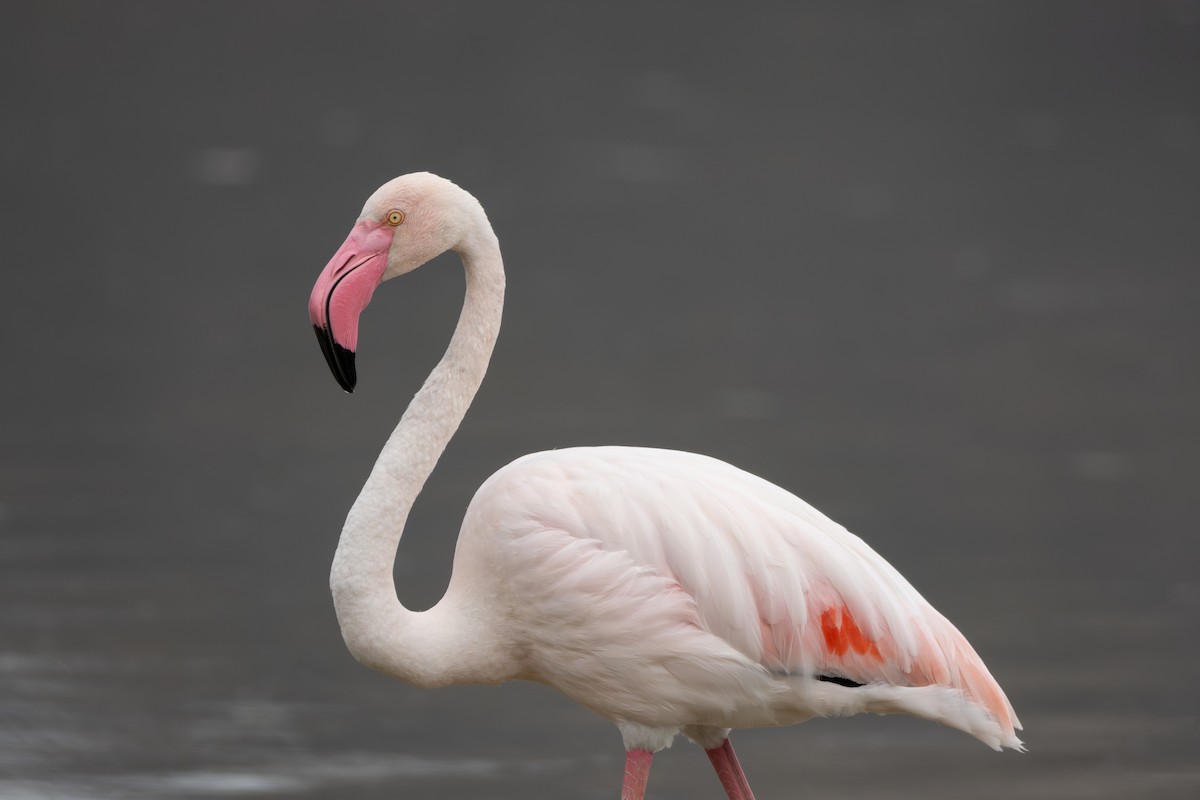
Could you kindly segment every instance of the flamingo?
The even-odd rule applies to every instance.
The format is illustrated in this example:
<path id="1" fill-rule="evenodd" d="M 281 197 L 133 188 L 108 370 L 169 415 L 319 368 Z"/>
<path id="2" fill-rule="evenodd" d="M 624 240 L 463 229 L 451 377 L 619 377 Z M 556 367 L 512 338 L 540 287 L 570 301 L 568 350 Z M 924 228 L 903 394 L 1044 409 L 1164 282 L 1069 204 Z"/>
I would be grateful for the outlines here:
<path id="1" fill-rule="evenodd" d="M 348 237 L 320 274 L 310 296 L 309 314 L 328 365 L 343 390 L 353 391 L 359 318 L 377 286 L 451 250 L 460 256 L 466 275 L 465 301 L 447 351 L 403 414 L 346 517 L 331 568 L 330 586 L 344 643 L 359 663 L 421 687 L 528 680 L 544 683 L 617 724 L 626 752 L 622 800 L 642 800 L 653 758 L 681 733 L 705 750 L 730 800 L 752 800 L 753 794 L 728 737 L 732 728 L 791 725 L 814 717 L 906 713 L 965 731 L 995 749 L 1024 749 L 1015 732 L 1022 727 L 1004 693 L 965 637 L 864 541 L 781 487 L 714 458 L 680 451 L 617 446 L 571 448 L 525 455 L 485 480 L 469 504 L 459 533 L 449 586 L 439 603 L 421 613 L 404 608 L 395 592 L 392 567 L 409 511 L 481 384 L 500 328 L 505 279 L 498 240 L 479 201 L 452 182 L 429 173 L 413 173 L 390 180 L 370 196 Z"/>

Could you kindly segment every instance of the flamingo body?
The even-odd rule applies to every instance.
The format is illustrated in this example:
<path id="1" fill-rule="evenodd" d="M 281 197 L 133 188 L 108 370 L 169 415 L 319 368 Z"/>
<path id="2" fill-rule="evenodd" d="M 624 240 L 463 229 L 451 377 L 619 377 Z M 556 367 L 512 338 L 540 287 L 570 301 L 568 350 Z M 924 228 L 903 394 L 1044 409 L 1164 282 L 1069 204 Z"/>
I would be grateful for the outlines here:
<path id="1" fill-rule="evenodd" d="M 310 317 L 335 378 L 348 391 L 354 390 L 358 319 L 378 284 L 416 268 L 448 249 L 461 254 L 466 276 L 464 308 L 446 353 L 406 410 L 347 516 L 331 571 L 331 588 L 343 636 L 354 657 L 369 666 L 422 687 L 526 679 L 544 682 L 618 724 L 628 753 L 623 798 L 642 798 L 653 755 L 681 732 L 705 748 L 731 800 L 753 800 L 751 791 L 727 737 L 731 728 L 788 725 L 817 716 L 905 712 L 964 730 L 994 748 L 1021 748 L 1014 709 L 967 640 L 886 561 L 857 537 L 791 493 L 721 461 L 685 452 L 627 447 L 572 448 L 528 455 L 499 470 L 481 486 L 466 511 L 447 594 L 427 612 L 409 611 L 397 601 L 391 569 L 409 511 L 483 380 L 500 325 L 505 283 L 498 241 L 479 202 L 451 182 L 425 172 L 391 180 L 370 197 L 349 236 L 320 275 L 309 301 Z"/>
<path id="2" fill-rule="evenodd" d="M 536 453 L 514 461 L 484 483 L 469 506 L 460 535 L 448 598 L 485 596 L 490 610 L 521 655 L 520 676 L 544 682 L 617 723 L 634 723 L 670 736 L 682 728 L 738 728 L 793 724 L 816 716 L 901 712 L 926 717 L 966 731 L 995 748 L 1019 746 L 1012 708 L 966 639 L 891 566 L 860 539 L 794 495 L 762 479 L 716 459 L 685 452 L 627 447 L 594 447 Z"/>

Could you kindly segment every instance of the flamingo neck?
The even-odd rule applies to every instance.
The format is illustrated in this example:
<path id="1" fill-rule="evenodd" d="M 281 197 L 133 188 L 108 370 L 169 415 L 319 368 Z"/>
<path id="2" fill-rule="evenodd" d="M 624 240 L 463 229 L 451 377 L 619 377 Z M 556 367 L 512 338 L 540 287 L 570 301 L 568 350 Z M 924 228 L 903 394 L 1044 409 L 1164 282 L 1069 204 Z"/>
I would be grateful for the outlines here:
<path id="1" fill-rule="evenodd" d="M 356 659 L 368 666 L 425 687 L 497 679 L 495 657 L 487 652 L 487 632 L 473 629 L 477 616 L 448 595 L 426 612 L 406 610 L 397 598 L 392 573 L 397 548 L 412 505 L 461 422 L 484 377 L 500 327 L 505 281 L 498 241 L 482 213 L 479 222 L 457 250 L 462 258 L 467 282 L 463 307 L 448 349 L 408 407 L 384 447 L 345 522 L 331 569 L 331 587 L 338 619 L 346 644 Z"/>

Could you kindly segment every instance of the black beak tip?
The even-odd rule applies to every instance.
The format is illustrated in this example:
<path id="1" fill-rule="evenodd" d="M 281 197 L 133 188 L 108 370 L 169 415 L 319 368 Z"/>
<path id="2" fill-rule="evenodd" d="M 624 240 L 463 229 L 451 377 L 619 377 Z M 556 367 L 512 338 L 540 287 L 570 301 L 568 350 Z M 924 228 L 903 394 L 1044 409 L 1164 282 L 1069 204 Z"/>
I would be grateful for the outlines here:
<path id="1" fill-rule="evenodd" d="M 353 393 L 357 381 L 354 359 L 354 352 L 342 346 L 334 341 L 331 330 L 318 326 L 314 326 L 315 332 L 323 354 L 338 384 L 348 393 Z"/>
<path id="2" fill-rule="evenodd" d="M 347 379 L 339 375 L 335 377 L 341 387 L 346 393 L 351 394 L 354 392 L 356 385 L 356 378 L 352 373 Z"/>

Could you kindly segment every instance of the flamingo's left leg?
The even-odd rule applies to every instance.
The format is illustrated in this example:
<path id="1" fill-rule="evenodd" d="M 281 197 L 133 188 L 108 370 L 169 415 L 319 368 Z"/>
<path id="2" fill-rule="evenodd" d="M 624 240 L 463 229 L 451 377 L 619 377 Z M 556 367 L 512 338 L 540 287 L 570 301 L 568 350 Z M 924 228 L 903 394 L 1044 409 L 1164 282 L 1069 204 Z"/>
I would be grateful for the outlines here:
<path id="1" fill-rule="evenodd" d="M 730 800 L 754 800 L 754 796 L 730 742 L 727 737 L 720 746 L 705 750 Z"/>

